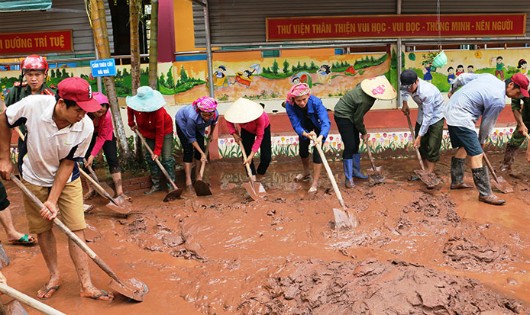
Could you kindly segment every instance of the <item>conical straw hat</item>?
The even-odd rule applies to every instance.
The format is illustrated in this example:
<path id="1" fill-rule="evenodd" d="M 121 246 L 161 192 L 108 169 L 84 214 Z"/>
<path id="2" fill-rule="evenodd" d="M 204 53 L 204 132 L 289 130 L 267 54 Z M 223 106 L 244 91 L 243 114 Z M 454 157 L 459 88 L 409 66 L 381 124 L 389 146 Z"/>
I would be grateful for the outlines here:
<path id="1" fill-rule="evenodd" d="M 377 77 L 366 79 L 361 82 L 361 87 L 364 92 L 374 98 L 384 100 L 390 100 L 396 98 L 397 94 L 396 91 L 385 76 L 382 75 Z"/>
<path id="2" fill-rule="evenodd" d="M 225 111 L 224 117 L 228 122 L 235 123 L 247 123 L 252 121 L 258 118 L 263 114 L 264 110 L 262 106 L 255 102 L 245 98 L 239 98 Z"/>

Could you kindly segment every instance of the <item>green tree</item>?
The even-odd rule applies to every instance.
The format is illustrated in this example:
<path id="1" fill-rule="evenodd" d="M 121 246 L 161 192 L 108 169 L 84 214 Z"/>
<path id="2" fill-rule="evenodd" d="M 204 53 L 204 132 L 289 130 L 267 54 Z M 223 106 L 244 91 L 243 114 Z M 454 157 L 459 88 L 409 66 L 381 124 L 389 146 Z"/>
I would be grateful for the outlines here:
<path id="1" fill-rule="evenodd" d="M 276 60 L 277 59 L 275 59 L 272 66 L 272 73 L 276 74 L 274 75 L 278 74 L 279 70 L 279 66 Z"/>
<path id="2" fill-rule="evenodd" d="M 172 67 L 170 67 L 167 73 L 166 86 L 170 88 L 174 88 L 175 84 L 172 72 Z"/>
<path id="3" fill-rule="evenodd" d="M 189 79 L 189 78 L 184 67 L 182 66 L 181 65 L 180 76 L 180 82 L 182 82 L 183 83 L 188 81 Z M 169 79 L 169 74 L 168 76 L 168 81 Z"/>
<path id="4" fill-rule="evenodd" d="M 282 71 L 286 74 L 290 73 L 289 72 L 289 66 L 290 66 L 287 60 L 284 60 L 283 64 L 283 68 Z"/>
<path id="5" fill-rule="evenodd" d="M 159 80 L 158 80 L 160 85 L 168 87 L 166 82 L 165 79 L 165 75 L 162 73 L 159 78 Z"/>

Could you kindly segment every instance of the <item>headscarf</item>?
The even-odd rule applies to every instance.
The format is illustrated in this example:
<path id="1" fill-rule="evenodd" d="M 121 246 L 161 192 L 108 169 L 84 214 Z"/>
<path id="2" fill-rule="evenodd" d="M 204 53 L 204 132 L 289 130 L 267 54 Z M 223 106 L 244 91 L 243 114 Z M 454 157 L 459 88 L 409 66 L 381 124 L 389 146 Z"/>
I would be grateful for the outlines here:
<path id="1" fill-rule="evenodd" d="M 294 85 L 293 85 L 287 95 L 286 102 L 293 104 L 294 104 L 294 98 L 300 96 L 307 95 L 311 93 L 311 90 L 308 84 L 304 83 L 298 83 Z"/>
<path id="2" fill-rule="evenodd" d="M 216 109 L 218 104 L 216 100 L 213 98 L 206 96 L 199 98 L 192 103 L 194 107 L 195 107 L 197 111 L 208 112 L 214 112 Z"/>

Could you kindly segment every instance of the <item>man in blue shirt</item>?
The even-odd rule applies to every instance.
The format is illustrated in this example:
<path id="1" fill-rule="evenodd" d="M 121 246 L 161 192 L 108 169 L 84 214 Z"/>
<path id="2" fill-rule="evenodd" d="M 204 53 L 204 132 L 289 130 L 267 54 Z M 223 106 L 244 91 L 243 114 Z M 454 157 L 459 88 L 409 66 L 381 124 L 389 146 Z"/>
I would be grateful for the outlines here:
<path id="1" fill-rule="evenodd" d="M 479 201 L 495 205 L 501 205 L 506 202 L 492 193 L 487 169 L 482 165 L 483 146 L 494 127 L 500 113 L 506 105 L 505 97 L 514 98 L 529 97 L 528 89 L 529 81 L 527 77 L 521 74 L 516 74 L 504 82 L 499 80 L 491 74 L 470 74 L 466 73 L 461 75 L 455 80 L 449 93 L 450 100 L 444 107 L 444 113 L 447 123 L 452 146 L 458 150 L 452 159 L 451 168 L 451 189 L 465 188 L 463 180 L 465 157 L 470 156 L 472 172 L 475 185 L 479 191 Z M 478 137 L 474 126 L 480 117 L 481 121 Z"/>

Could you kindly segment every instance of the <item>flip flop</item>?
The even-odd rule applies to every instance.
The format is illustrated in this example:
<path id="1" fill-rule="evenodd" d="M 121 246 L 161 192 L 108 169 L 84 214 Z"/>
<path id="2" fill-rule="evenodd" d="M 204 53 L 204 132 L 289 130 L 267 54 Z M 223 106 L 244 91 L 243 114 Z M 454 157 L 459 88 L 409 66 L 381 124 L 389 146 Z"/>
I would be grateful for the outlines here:
<path id="1" fill-rule="evenodd" d="M 24 234 L 21 238 L 17 240 L 13 240 L 9 241 L 9 244 L 14 245 L 29 246 L 33 246 L 37 244 L 37 243 L 36 239 L 32 236 L 27 234 Z"/>
<path id="2" fill-rule="evenodd" d="M 81 296 L 83 297 L 87 297 L 96 300 L 109 301 L 113 300 L 114 296 L 113 294 L 108 292 L 105 290 L 101 289 L 100 291 L 99 289 L 99 293 L 93 295 L 85 294 L 82 293 Z M 107 297 L 110 299 L 105 299 L 103 298 Z"/>
<path id="3" fill-rule="evenodd" d="M 46 300 L 52 297 L 57 291 L 60 287 L 60 285 L 56 285 L 49 287 L 47 287 L 48 283 L 47 282 L 37 293 L 37 297 L 42 300 Z M 41 297 L 39 296 L 39 292 L 43 292 L 43 296 Z M 46 295 L 50 294 L 49 296 Z M 50 293 L 51 291 L 51 294 Z"/>

